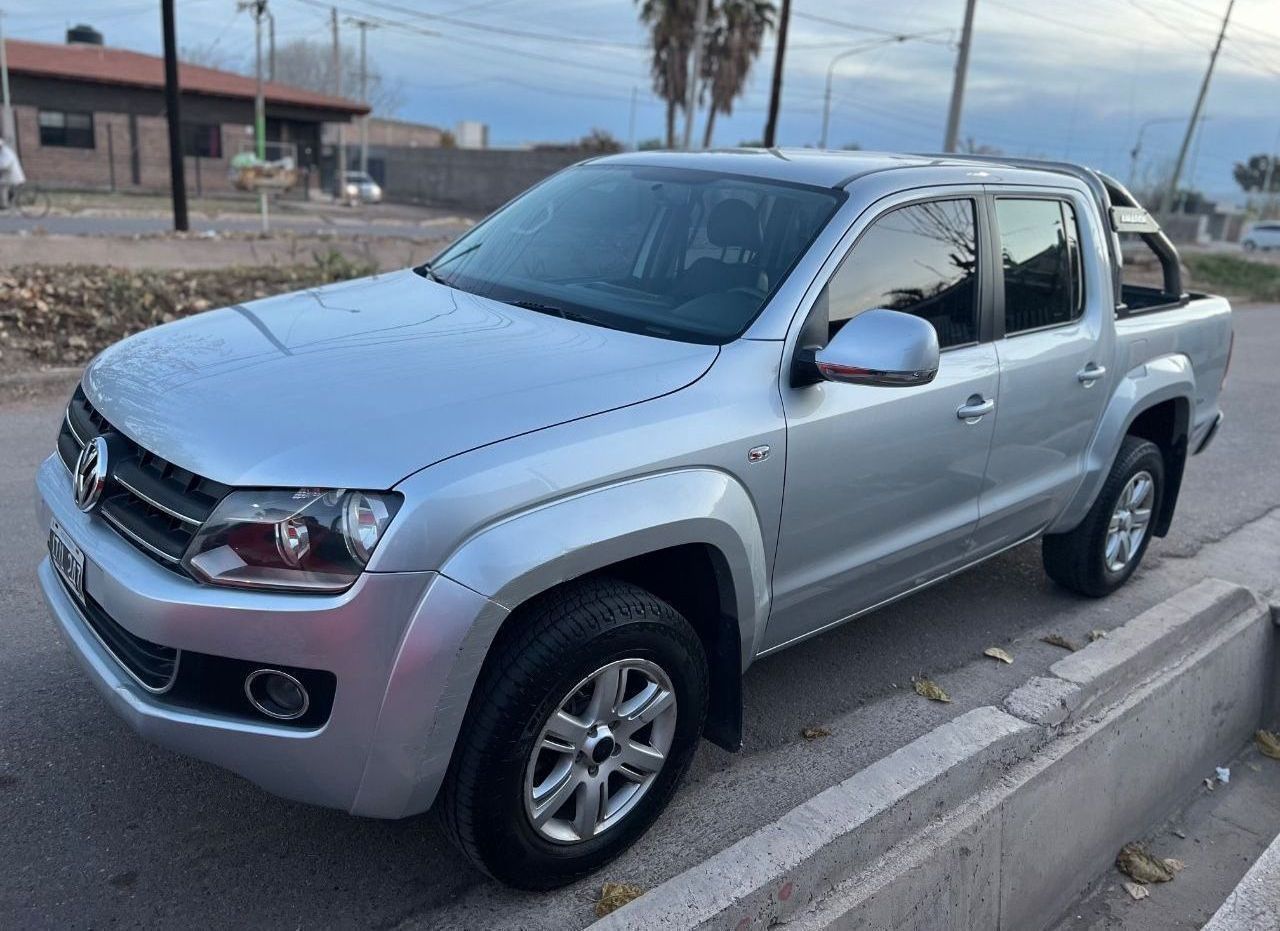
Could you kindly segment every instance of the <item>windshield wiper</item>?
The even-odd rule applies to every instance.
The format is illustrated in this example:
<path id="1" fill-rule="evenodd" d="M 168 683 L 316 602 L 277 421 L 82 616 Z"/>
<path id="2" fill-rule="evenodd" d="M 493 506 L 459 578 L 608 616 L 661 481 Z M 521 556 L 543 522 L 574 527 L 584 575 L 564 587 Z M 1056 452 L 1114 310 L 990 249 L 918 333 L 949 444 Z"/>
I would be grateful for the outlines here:
<path id="1" fill-rule="evenodd" d="M 595 323 L 592 319 L 580 313 L 558 306 L 530 300 L 518 300 L 506 302 L 515 306 L 545 314 L 558 316 L 564 319 L 590 323 Z"/>
<path id="2" fill-rule="evenodd" d="M 448 285 L 448 281 L 438 273 L 437 268 L 456 260 L 477 250 L 484 242 L 478 242 L 473 245 L 453 255 L 449 256 L 439 263 L 426 262 L 419 266 L 415 271 L 441 284 Z"/>

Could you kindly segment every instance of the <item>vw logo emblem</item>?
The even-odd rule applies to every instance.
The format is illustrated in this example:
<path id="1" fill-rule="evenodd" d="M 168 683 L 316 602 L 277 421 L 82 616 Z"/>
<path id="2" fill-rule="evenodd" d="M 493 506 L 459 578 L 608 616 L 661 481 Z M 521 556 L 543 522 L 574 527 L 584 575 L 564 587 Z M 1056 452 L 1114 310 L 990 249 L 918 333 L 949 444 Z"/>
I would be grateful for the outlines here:
<path id="1" fill-rule="evenodd" d="M 108 466 L 108 449 L 106 440 L 101 436 L 97 436 L 87 443 L 80 452 L 73 474 L 73 491 L 75 503 L 80 510 L 87 513 L 93 510 L 99 501 L 106 482 Z"/>

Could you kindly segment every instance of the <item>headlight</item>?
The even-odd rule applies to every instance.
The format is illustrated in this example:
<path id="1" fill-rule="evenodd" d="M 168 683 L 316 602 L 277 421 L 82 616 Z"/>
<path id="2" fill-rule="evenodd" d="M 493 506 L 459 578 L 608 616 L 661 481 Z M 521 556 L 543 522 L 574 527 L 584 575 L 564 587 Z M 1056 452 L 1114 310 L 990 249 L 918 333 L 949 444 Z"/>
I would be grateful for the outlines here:
<path id="1" fill-rule="evenodd" d="M 353 184 L 348 184 L 346 187 L 346 193 L 350 196 L 357 196 L 359 192 L 359 188 Z"/>
<path id="2" fill-rule="evenodd" d="M 182 562 L 196 578 L 215 584 L 239 587 L 285 589 L 319 592 L 341 591 L 352 585 L 368 561 L 403 500 L 399 494 L 340 490 L 301 489 L 297 490 L 250 490 L 233 492 L 223 499 L 190 544 Z"/>

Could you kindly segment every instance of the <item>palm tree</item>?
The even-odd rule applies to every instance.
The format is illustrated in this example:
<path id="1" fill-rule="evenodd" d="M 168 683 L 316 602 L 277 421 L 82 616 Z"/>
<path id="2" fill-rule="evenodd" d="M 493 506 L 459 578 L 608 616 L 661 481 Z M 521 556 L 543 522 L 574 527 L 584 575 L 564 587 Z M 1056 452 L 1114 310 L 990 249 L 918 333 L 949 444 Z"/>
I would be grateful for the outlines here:
<path id="1" fill-rule="evenodd" d="M 708 94 L 710 101 L 704 133 L 703 148 L 710 147 L 717 113 L 731 114 L 734 101 L 742 94 L 752 65 L 759 54 L 765 34 L 774 24 L 775 7 L 771 0 L 721 0 L 714 4 L 708 19 L 711 26 L 707 39 L 701 78 L 704 92 Z"/>
<path id="2" fill-rule="evenodd" d="M 676 110 L 685 106 L 689 60 L 692 45 L 696 12 L 696 0 L 638 0 L 640 20 L 650 28 L 651 65 L 654 93 L 666 102 L 666 146 L 672 149 L 676 144 Z"/>

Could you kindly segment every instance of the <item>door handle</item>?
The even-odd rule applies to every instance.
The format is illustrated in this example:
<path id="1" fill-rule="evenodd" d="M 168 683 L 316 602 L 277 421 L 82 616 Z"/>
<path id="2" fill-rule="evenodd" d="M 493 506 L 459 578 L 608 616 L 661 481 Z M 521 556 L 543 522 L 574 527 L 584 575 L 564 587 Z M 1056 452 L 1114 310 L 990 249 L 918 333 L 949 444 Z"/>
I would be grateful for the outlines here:
<path id="1" fill-rule="evenodd" d="M 975 394 L 968 399 L 965 404 L 957 408 L 956 414 L 958 419 L 969 421 L 975 421 L 992 412 L 995 407 L 995 399 L 984 399 L 979 395 Z"/>
<path id="2" fill-rule="evenodd" d="M 1106 368 L 1095 364 L 1091 362 L 1077 373 L 1077 377 L 1078 381 L 1087 386 L 1104 376 L 1106 372 Z"/>

